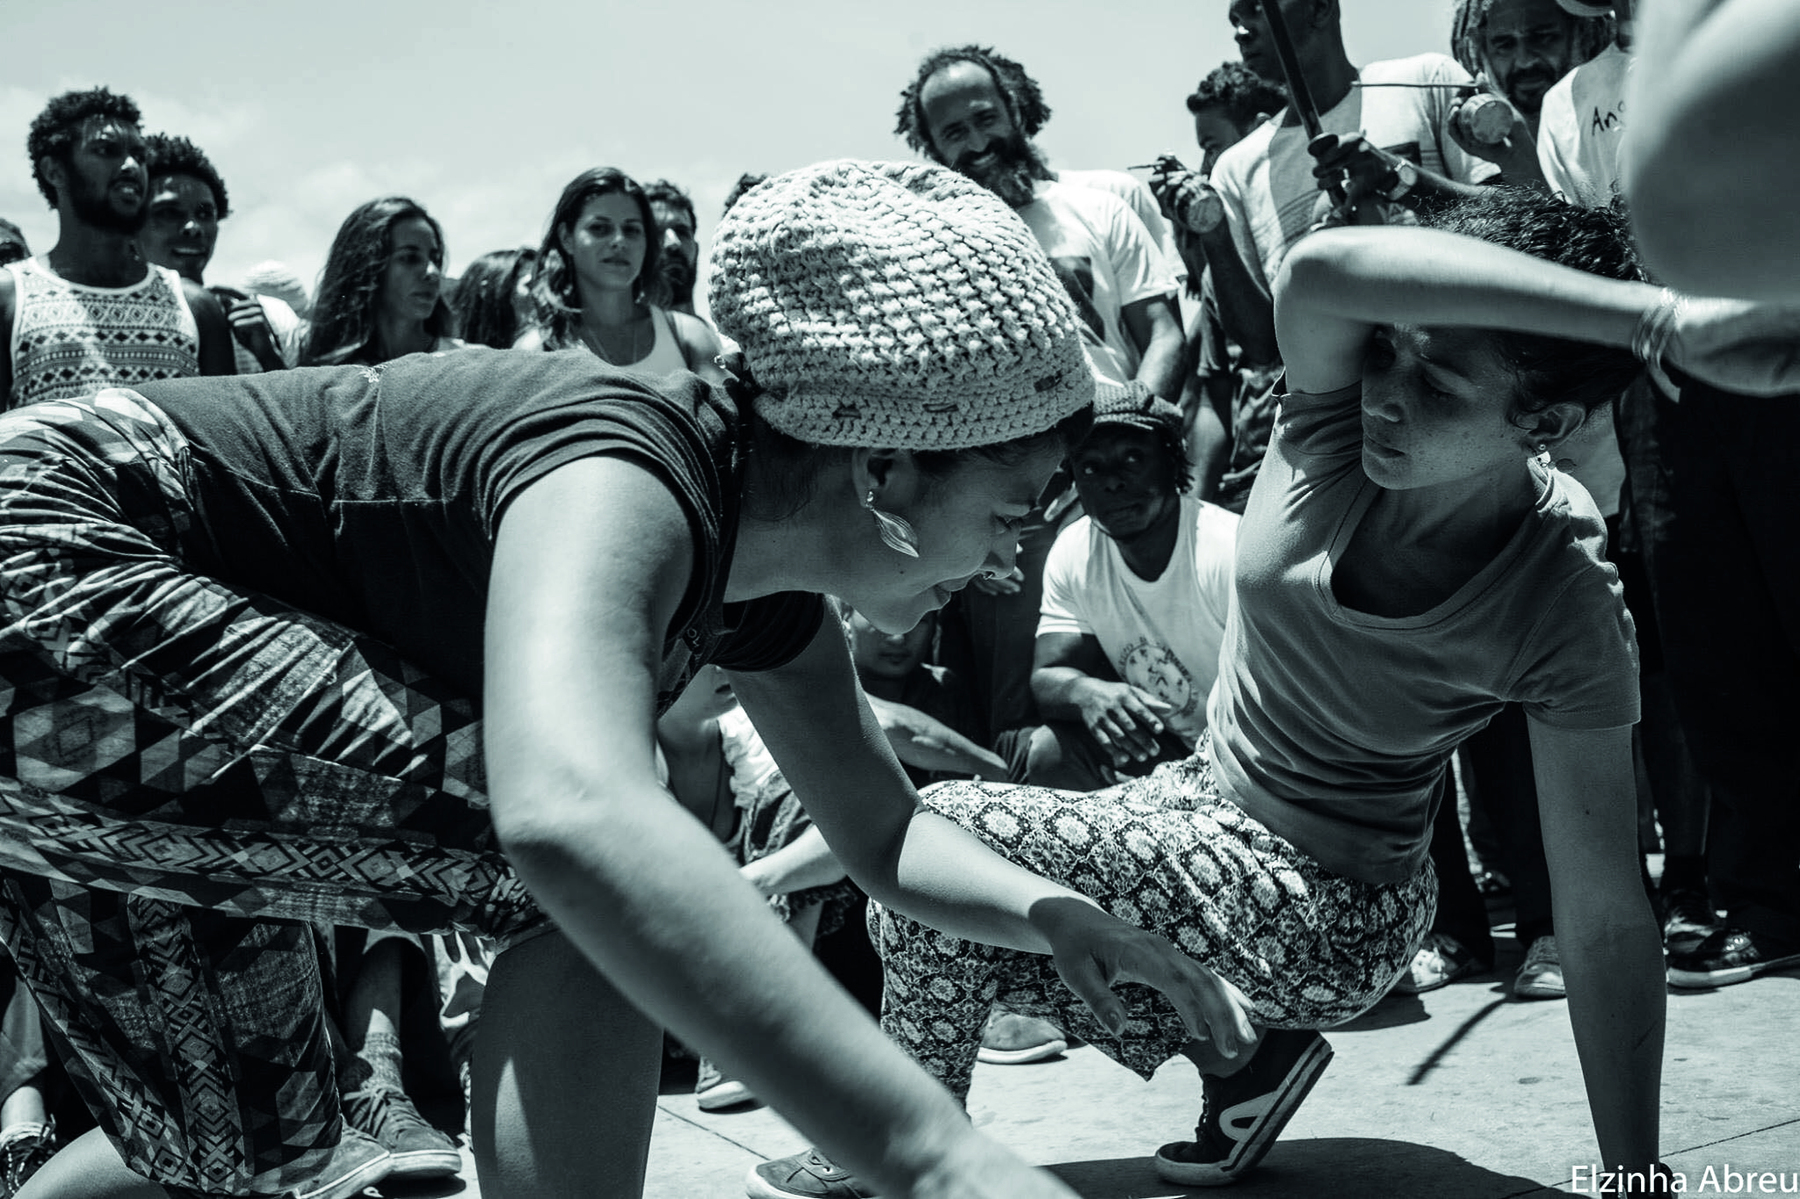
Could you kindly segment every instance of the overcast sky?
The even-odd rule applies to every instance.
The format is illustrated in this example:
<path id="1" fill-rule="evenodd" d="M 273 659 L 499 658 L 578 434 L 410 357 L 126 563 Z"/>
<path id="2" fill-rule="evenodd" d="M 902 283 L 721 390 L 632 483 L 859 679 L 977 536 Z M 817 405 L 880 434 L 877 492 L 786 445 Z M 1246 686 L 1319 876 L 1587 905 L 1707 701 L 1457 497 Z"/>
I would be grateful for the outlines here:
<path id="1" fill-rule="evenodd" d="M 1234 55 L 1224 0 L 886 0 L 685 0 L 681 3 L 413 0 L 305 0 L 297 5 L 188 0 L 0 0 L 0 214 L 20 223 L 37 253 L 53 245 L 57 223 L 32 180 L 24 146 L 30 121 L 54 93 L 104 84 L 139 101 L 146 130 L 186 134 L 208 153 L 228 183 L 232 216 L 223 226 L 208 282 L 235 283 L 260 260 L 283 259 L 312 286 L 340 220 L 362 201 L 394 191 L 414 197 L 445 225 L 451 273 L 488 250 L 537 242 L 561 185 L 590 165 L 613 164 L 643 180 L 664 176 L 690 189 L 699 210 L 703 245 L 729 188 L 741 171 L 780 171 L 825 158 L 910 158 L 892 131 L 898 94 L 928 50 L 976 40 L 1019 59 L 1041 83 L 1055 114 L 1038 141 L 1058 167 L 1125 167 L 1169 150 L 1198 161 L 1182 99 L 1203 73 Z M 1349 51 L 1356 62 L 1447 49 L 1452 0 L 1343 0 Z"/>

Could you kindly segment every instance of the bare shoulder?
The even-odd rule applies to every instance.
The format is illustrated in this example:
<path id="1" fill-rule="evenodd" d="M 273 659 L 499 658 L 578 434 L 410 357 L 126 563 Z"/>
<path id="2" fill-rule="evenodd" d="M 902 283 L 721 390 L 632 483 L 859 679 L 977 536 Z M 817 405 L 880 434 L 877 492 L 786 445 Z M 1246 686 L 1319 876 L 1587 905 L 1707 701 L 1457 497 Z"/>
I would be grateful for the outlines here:
<path id="1" fill-rule="evenodd" d="M 703 364 L 708 364 L 723 351 L 719 336 L 711 325 L 697 316 L 671 311 L 670 315 L 677 338 L 690 369 L 698 369 Z"/>

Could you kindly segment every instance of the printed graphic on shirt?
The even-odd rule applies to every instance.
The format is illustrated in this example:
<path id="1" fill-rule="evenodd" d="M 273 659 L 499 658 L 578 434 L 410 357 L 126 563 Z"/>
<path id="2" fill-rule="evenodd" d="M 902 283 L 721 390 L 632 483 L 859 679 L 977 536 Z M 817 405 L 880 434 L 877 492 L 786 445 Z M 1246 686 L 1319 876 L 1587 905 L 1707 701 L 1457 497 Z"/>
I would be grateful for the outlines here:
<path id="1" fill-rule="evenodd" d="M 1170 711 L 1164 714 L 1165 721 L 1173 723 L 1193 712 L 1197 699 L 1193 677 L 1169 647 L 1152 641 L 1147 637 L 1138 637 L 1127 645 L 1118 664 L 1119 673 L 1126 682 L 1155 696 L 1169 705 Z"/>
<path id="2" fill-rule="evenodd" d="M 1088 334 L 1095 340 L 1104 343 L 1106 325 L 1094 300 L 1094 273 L 1091 259 L 1085 256 L 1057 255 L 1050 259 L 1059 279 L 1075 305 Z"/>

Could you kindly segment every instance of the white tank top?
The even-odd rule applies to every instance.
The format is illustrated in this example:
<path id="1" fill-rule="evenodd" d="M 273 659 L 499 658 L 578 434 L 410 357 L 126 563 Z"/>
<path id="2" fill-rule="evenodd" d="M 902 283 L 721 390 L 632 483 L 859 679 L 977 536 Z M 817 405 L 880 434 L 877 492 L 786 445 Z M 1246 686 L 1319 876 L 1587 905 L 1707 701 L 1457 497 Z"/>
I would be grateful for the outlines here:
<path id="1" fill-rule="evenodd" d="M 176 272 L 153 264 L 141 282 L 124 288 L 95 287 L 70 282 L 55 274 L 44 261 L 34 258 L 6 266 L 14 281 L 14 315 L 9 339 L 13 383 L 5 404 L 8 409 L 39 401 L 87 395 L 106 387 L 132 387 L 155 380 L 199 375 L 199 331 Z"/>
<path id="2" fill-rule="evenodd" d="M 650 310 L 655 339 L 649 354 L 639 361 L 624 365 L 624 369 L 647 375 L 664 375 L 689 369 L 680 343 L 675 334 L 673 316 L 666 310 L 651 304 Z"/>

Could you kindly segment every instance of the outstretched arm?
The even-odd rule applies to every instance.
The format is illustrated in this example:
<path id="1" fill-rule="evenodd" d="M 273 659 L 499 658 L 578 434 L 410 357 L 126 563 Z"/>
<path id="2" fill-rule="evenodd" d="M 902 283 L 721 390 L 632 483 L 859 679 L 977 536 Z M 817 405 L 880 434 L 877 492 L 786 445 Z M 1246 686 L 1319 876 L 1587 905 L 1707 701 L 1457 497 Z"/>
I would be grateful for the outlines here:
<path id="1" fill-rule="evenodd" d="M 1069 1199 L 1069 1192 L 976 1134 L 953 1099 L 901 1053 L 784 928 L 716 841 L 657 781 L 654 763 L 654 711 L 662 641 L 688 583 L 694 549 L 686 518 L 664 486 L 639 466 L 617 458 L 589 458 L 561 467 L 521 491 L 504 516 L 496 543 L 486 633 L 485 740 L 494 828 L 521 878 L 567 936 L 631 1002 L 771 1099 L 789 1119 L 886 1194 L 935 1195 L 928 1182 L 953 1170 L 990 1178 L 975 1195 Z M 868 767 L 865 754 L 843 753 L 851 769 Z"/>
<path id="2" fill-rule="evenodd" d="M 1800 187 L 1800 142 L 1793 114 L 1800 108 L 1800 7 L 1787 0 L 1662 0 L 1644 6 L 1628 107 L 1626 190 L 1645 258 L 1677 287 L 1779 302 L 1800 302 L 1800 208 L 1793 200 Z"/>
<path id="3" fill-rule="evenodd" d="M 1608 1167 L 1645 1171 L 1658 1156 L 1658 1122 L 1666 998 L 1661 941 L 1639 873 L 1630 727 L 1576 732 L 1531 721 L 1529 726 L 1545 853 L 1550 875 L 1557 944 L 1568 987 L 1570 1017 L 1602 1157 Z"/>
<path id="4" fill-rule="evenodd" d="M 1370 332 L 1377 326 L 1404 323 L 1495 328 L 1629 348 L 1640 323 L 1666 302 L 1663 291 L 1649 285 L 1602 278 L 1458 234 L 1419 228 L 1357 227 L 1323 230 L 1300 241 L 1286 259 L 1275 288 L 1277 334 L 1292 389 L 1310 393 L 1329 392 L 1358 382 Z M 1772 395 L 1800 389 L 1800 312 L 1733 301 L 1695 299 L 1681 307 L 1666 346 L 1666 361 L 1727 390 Z"/>

